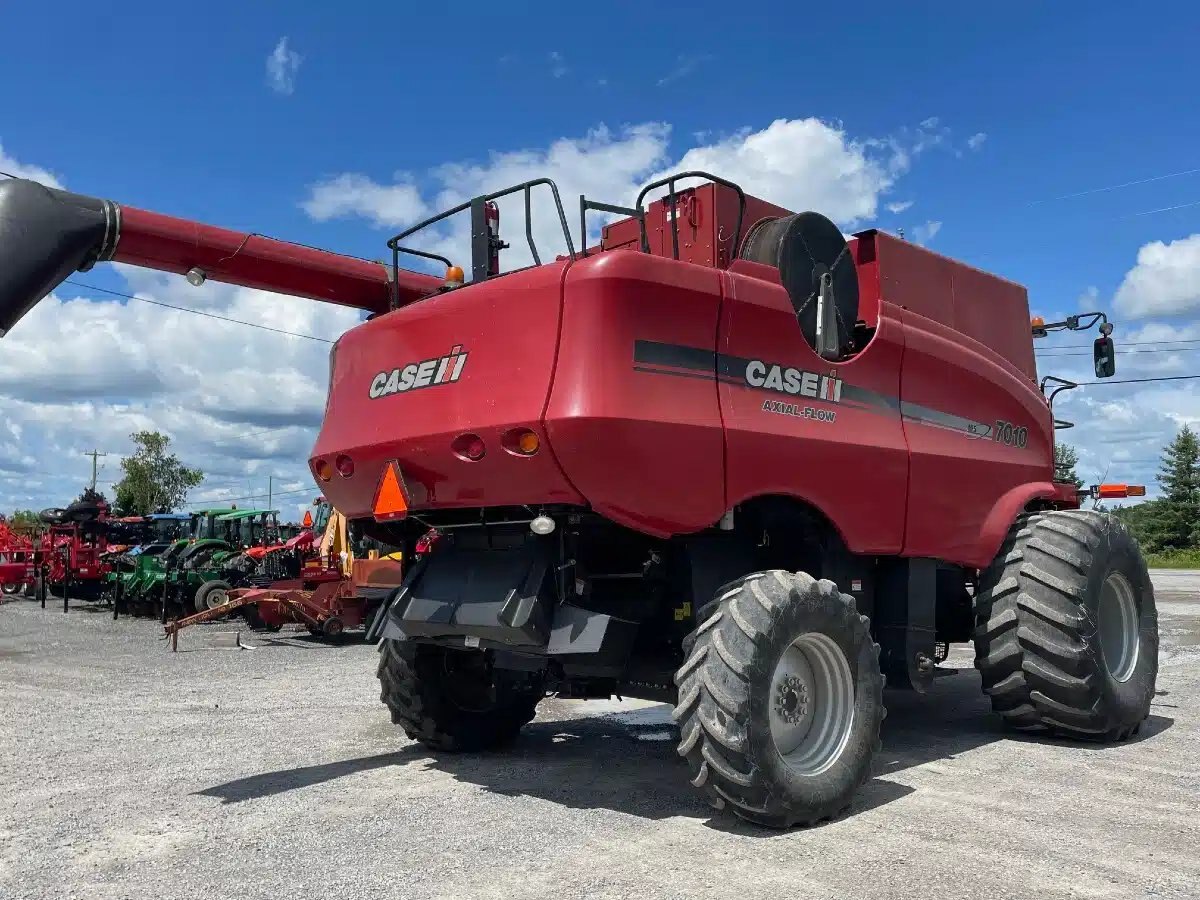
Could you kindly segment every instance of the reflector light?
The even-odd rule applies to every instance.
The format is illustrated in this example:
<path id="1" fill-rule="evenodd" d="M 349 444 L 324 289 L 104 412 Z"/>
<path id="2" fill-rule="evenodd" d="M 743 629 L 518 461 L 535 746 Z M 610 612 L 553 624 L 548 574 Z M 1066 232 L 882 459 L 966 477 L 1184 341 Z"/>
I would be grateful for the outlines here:
<path id="1" fill-rule="evenodd" d="M 486 445 L 481 437 L 472 433 L 464 433 L 455 438 L 451 446 L 452 451 L 459 456 L 469 461 L 476 461 L 482 458 L 486 452 Z"/>
<path id="2" fill-rule="evenodd" d="M 520 435 L 517 444 L 520 451 L 527 455 L 531 455 L 537 452 L 541 442 L 536 434 L 530 431 Z"/>
<path id="3" fill-rule="evenodd" d="M 315 461 L 314 466 L 314 470 L 319 479 L 323 481 L 329 481 L 332 476 L 332 467 L 327 459 L 321 458 Z"/>
<path id="4" fill-rule="evenodd" d="M 335 461 L 335 466 L 339 474 L 343 477 L 350 477 L 354 471 L 354 465 L 353 461 L 349 456 L 342 454 L 337 457 Z"/>
<path id="5" fill-rule="evenodd" d="M 372 507 L 374 518 L 378 521 L 385 521 L 405 517 L 408 509 L 406 494 L 397 464 L 392 461 L 385 469 L 377 487 Z"/>
<path id="6" fill-rule="evenodd" d="M 1128 485 L 1128 496 L 1132 497 L 1137 496 L 1145 496 L 1146 490 L 1144 485 Z"/>
<path id="7" fill-rule="evenodd" d="M 1102 484 L 1098 485 L 1097 496 L 1100 498 L 1123 498 L 1130 495 L 1129 486 L 1124 484 Z M 1142 490 L 1144 494 L 1144 488 Z"/>
<path id="8" fill-rule="evenodd" d="M 1045 322 L 1044 317 L 1040 316 L 1036 316 L 1031 318 L 1031 324 L 1033 328 L 1041 328 L 1045 326 Z"/>

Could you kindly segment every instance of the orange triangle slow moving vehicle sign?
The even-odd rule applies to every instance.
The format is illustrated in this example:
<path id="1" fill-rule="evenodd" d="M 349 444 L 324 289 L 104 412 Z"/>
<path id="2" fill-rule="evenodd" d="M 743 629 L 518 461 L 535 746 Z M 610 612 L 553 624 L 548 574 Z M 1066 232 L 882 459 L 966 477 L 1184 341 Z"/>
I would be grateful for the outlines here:
<path id="1" fill-rule="evenodd" d="M 397 464 L 393 461 L 387 465 L 377 488 L 373 504 L 373 516 L 378 521 L 385 521 L 405 517 L 408 509 L 403 483 Z"/>

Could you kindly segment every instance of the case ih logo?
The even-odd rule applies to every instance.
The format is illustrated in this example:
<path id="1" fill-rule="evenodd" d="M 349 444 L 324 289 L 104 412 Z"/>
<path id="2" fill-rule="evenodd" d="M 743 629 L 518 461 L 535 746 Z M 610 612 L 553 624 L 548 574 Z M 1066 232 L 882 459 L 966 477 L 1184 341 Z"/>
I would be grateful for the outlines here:
<path id="1" fill-rule="evenodd" d="M 835 376 L 819 374 L 751 359 L 747 364 L 744 376 L 746 383 L 752 387 L 836 403 L 840 402 L 843 382 Z"/>
<path id="2" fill-rule="evenodd" d="M 461 345 L 455 345 L 448 355 L 409 364 L 401 368 L 380 372 L 373 377 L 368 394 L 372 400 L 394 394 L 458 381 L 465 367 L 468 355 Z"/>

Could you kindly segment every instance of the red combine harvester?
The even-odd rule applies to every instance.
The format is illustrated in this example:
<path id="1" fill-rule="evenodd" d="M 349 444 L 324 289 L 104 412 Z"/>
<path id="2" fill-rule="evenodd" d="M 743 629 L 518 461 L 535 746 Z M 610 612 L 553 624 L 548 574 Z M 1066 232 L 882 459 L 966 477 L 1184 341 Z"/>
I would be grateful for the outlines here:
<path id="1" fill-rule="evenodd" d="M 841 812 L 870 773 L 883 717 L 883 685 L 926 691 L 949 643 L 973 641 L 985 693 L 1011 727 L 1100 740 L 1126 740 L 1147 717 L 1157 672 L 1157 622 L 1152 588 L 1138 545 L 1112 516 L 1082 510 L 1075 486 L 1054 481 L 1052 394 L 1034 361 L 1033 336 L 1102 323 L 1095 347 L 1097 377 L 1114 373 L 1111 327 L 1100 313 L 1049 324 L 1030 318 L 1025 288 L 873 230 L 849 239 L 818 213 L 793 214 L 708 173 L 683 173 L 648 186 L 629 209 L 580 198 L 580 220 L 594 209 L 615 217 L 596 246 L 576 248 L 557 189 L 545 178 L 473 199 L 394 237 L 390 266 L 171 218 L 17 180 L 0 183 L 0 328 L 7 329 L 72 271 L 109 259 L 362 308 L 372 315 L 335 344 L 325 420 L 309 462 L 322 491 L 359 531 L 404 550 L 406 578 L 376 622 L 383 701 L 409 736 L 440 750 L 479 750 L 512 741 L 547 693 L 576 698 L 628 696 L 672 702 L 691 782 L 713 804 L 770 827 L 816 822 Z M 552 197 L 567 253 L 543 262 L 526 226 L 532 266 L 502 274 L 495 200 L 537 190 Z M 471 281 L 456 265 L 409 244 L 415 233 L 459 213 L 471 216 Z M 402 253 L 443 260 L 445 280 L 399 268 Z M 676 183 L 697 176 L 706 183 L 682 191 Z"/>

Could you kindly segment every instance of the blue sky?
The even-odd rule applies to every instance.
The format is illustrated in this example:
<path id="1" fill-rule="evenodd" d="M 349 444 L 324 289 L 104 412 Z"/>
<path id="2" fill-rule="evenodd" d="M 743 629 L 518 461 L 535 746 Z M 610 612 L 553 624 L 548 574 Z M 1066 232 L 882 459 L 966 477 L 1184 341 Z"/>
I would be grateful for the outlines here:
<path id="1" fill-rule="evenodd" d="M 1200 200 L 1200 172 L 1107 191 L 1098 189 L 1200 168 L 1198 108 L 1200 5 L 1168 2 L 1132 11 L 1127 3 L 1061 4 L 862 3 L 835 9 L 792 3 L 692 3 L 682 12 L 666 4 L 354 4 L 211 3 L 195 8 L 127 1 L 114 10 L 64 2 L 3 4 L 5 51 L 0 57 L 0 159 L 49 172 L 71 189 L 143 207 L 368 255 L 382 254 L 384 238 L 414 215 L 395 210 L 406 184 L 426 208 L 520 168 L 517 151 L 548 160 L 557 141 L 583 141 L 604 125 L 603 153 L 651 153 L 647 164 L 629 163 L 630 184 L 697 149 L 737 163 L 740 135 L 758 135 L 778 120 L 819 122 L 877 167 L 874 184 L 853 189 L 872 214 L 835 216 L 845 226 L 902 229 L 936 249 L 1028 285 L 1034 310 L 1069 313 L 1085 302 L 1106 310 L 1147 244 L 1179 242 L 1200 231 L 1200 205 L 1151 213 Z M 1151 411 L 1123 423 L 1133 431 L 1077 432 L 1097 468 L 1133 435 L 1153 434 L 1124 467 L 1144 480 L 1152 475 L 1153 443 L 1200 411 L 1187 381 L 1170 387 L 1094 388 L 1093 400 L 1071 399 L 1080 415 L 1112 421 L 1114 401 Z M 1167 315 L 1133 290 L 1114 337 L 1161 337 L 1196 324 L 1200 288 L 1189 289 L 1191 248 L 1180 245 L 1139 283 L 1142 296 L 1167 276 L 1176 295 Z M 296 434 L 258 457 L 198 451 L 231 485 L 276 475 L 302 487 L 309 431 Z M 1121 358 L 1121 375 L 1200 372 L 1200 353 L 1163 353 Z M 173 422 L 182 398 L 168 386 L 102 398 Z M 350 174 L 368 189 L 361 201 L 313 210 L 314 188 Z M 111 271 L 88 274 L 88 283 L 168 295 L 174 285 Z M 61 502 L 57 481 L 18 491 L 13 470 L 11 491 L 0 485 L 0 502 Z M 74 441 L 122 443 L 118 432 L 70 437 L 64 430 L 36 438 L 72 458 Z M 300 372 L 322 368 L 324 350 L 288 347 L 279 352 Z M 214 293 L 202 302 L 223 309 L 254 306 L 255 299 Z M 18 372 L 3 383 L 14 399 L 36 396 Z M 348 320 L 298 317 L 332 337 Z M 835 213 L 864 208 L 821 191 Z M 232 423 L 212 401 L 210 433 Z M 89 314 L 117 304 L 83 292 Z M 648 150 L 631 137 L 630 128 L 651 128 Z M 256 353 L 274 354 L 266 335 L 254 335 Z M 1049 370 L 1087 375 L 1063 359 Z M 28 445 L 39 423 L 30 421 L 20 442 Z M 1077 335 L 1056 341 L 1079 346 L 1093 337 Z M 271 76 L 272 53 L 285 64 Z M 319 394 L 325 373 L 312 372 Z"/>

